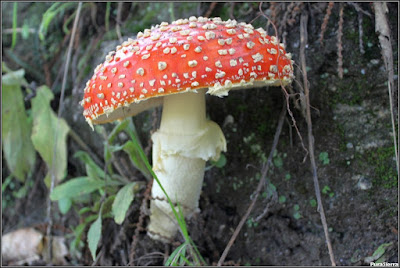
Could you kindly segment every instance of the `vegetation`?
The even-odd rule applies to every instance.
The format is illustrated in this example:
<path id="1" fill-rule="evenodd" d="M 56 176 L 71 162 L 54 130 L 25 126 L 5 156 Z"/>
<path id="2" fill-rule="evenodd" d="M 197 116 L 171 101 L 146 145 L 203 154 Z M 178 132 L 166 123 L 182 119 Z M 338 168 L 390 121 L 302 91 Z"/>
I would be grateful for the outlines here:
<path id="1" fill-rule="evenodd" d="M 51 235 L 65 237 L 70 256 L 68 265 L 215 265 L 253 197 L 257 183 L 263 179 L 260 170 L 267 161 L 284 94 L 278 89 L 255 89 L 230 94 L 229 98 L 208 100 L 208 112 L 225 130 L 229 150 L 217 161 L 208 163 L 200 207 L 201 214 L 188 221 L 183 218 L 179 204 L 170 203 L 181 230 L 179 237 L 168 246 L 150 240 L 146 235 L 150 182 L 159 183 L 149 164 L 151 141 L 149 136 L 158 126 L 160 113 L 159 109 L 114 123 L 98 126 L 92 131 L 85 121 L 79 104 L 84 86 L 94 69 L 116 45 L 139 32 L 161 22 L 192 16 L 218 16 L 225 20 L 233 18 L 267 29 L 270 35 L 274 33 L 274 25 L 299 66 L 299 29 L 301 10 L 314 12 L 308 28 L 307 66 L 317 160 L 323 203 L 325 207 L 334 250 L 341 259 L 341 265 L 365 265 L 368 260 L 398 262 L 396 243 L 398 174 L 395 166 L 393 140 L 388 134 L 392 127 L 388 116 L 387 75 L 382 61 L 378 37 L 375 31 L 373 10 L 369 4 L 335 3 L 329 18 L 326 3 L 264 3 L 208 2 L 169 3 L 123 2 L 83 3 L 79 15 L 77 2 L 4 2 L 2 8 L 2 214 L 4 233 L 20 227 L 34 226 L 45 235 L 50 225 Z M 289 109 L 294 115 L 286 117 L 278 147 L 273 153 L 271 166 L 254 210 L 245 221 L 245 227 L 232 248 L 224 265 L 295 265 L 294 261 L 303 260 L 302 265 L 330 264 L 317 212 L 318 206 L 306 151 L 307 135 L 300 85 L 300 71 L 293 87 L 296 93 L 290 95 Z M 345 6 L 342 42 L 343 79 L 338 76 L 337 38 L 340 5 Z M 372 188 L 367 191 L 359 190 L 351 179 L 355 173 L 372 178 Z M 390 2 L 389 19 L 393 35 L 392 43 L 397 44 L 397 5 Z M 316 241 L 313 250 L 302 249 L 302 239 Z M 51 265 L 52 261 L 43 255 L 42 263 L 24 261 L 18 264 Z M 398 50 L 394 44 L 395 75 L 397 74 Z M 72 36 L 74 21 L 79 16 L 76 35 Z M 66 50 L 72 37 L 71 55 Z M 325 29 L 318 27 L 328 17 Z M 259 16 L 259 8 L 269 17 Z M 360 241 L 351 240 L 354 236 L 361 237 Z M 350 219 L 355 226 L 347 226 Z M 345 147 L 350 141 L 354 147 Z"/>

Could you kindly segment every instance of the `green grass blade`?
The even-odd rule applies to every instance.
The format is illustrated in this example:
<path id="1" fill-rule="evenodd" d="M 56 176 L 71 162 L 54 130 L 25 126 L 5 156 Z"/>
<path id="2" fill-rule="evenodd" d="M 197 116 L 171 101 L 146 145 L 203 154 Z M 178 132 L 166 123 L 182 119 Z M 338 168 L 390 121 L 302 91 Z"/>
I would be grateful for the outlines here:
<path id="1" fill-rule="evenodd" d="M 16 43 L 17 34 L 16 30 L 17 26 L 17 12 L 18 4 L 19 3 L 15 2 L 13 4 L 13 19 L 12 28 L 13 26 L 12 39 L 11 50 L 15 47 Z"/>

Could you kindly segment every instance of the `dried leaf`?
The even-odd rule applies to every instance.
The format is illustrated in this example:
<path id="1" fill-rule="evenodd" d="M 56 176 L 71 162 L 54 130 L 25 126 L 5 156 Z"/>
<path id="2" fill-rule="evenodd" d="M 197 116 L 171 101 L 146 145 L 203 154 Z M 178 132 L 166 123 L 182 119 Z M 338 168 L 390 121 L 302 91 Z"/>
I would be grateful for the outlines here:
<path id="1" fill-rule="evenodd" d="M 19 229 L 15 231 L 6 234 L 2 236 L 2 243 L 1 252 L 3 259 L 3 261 L 8 262 L 29 261 L 39 260 L 40 258 L 39 254 L 42 250 L 43 246 L 42 238 L 43 240 L 43 234 L 36 230 L 32 228 L 25 228 L 23 229 Z"/>

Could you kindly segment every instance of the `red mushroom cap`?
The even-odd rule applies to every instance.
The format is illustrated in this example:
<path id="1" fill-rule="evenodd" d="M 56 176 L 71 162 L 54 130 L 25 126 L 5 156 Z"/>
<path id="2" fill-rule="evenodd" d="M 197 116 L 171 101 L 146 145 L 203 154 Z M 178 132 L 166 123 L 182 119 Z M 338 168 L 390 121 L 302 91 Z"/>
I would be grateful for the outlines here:
<path id="1" fill-rule="evenodd" d="M 223 21 L 219 18 L 190 17 L 189 19 L 180 19 L 169 24 L 165 22 L 137 34 L 137 40 L 129 39 L 106 56 L 106 61 L 97 67 L 92 78 L 88 81 L 84 90 L 84 97 L 81 103 L 84 108 L 84 115 L 89 123 L 99 124 L 134 115 L 148 108 L 162 104 L 162 98 L 153 98 L 188 91 L 195 91 L 202 88 L 209 88 L 207 93 L 219 96 L 227 95 L 231 88 L 256 87 L 268 85 L 285 85 L 291 82 L 293 78 L 293 68 L 290 54 L 285 52 L 284 45 L 279 44 L 275 36 L 268 36 L 262 28 L 255 29 L 251 24 L 239 23 L 233 20 Z"/>

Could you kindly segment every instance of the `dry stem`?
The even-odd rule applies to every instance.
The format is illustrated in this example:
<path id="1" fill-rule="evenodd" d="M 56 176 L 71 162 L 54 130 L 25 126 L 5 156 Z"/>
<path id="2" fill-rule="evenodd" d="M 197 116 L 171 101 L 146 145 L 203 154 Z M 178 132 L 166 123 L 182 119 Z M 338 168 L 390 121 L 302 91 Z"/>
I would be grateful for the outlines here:
<path id="1" fill-rule="evenodd" d="M 300 21 L 300 59 L 302 70 L 305 95 L 306 107 L 306 117 L 308 129 L 309 152 L 314 184 L 315 191 L 318 205 L 318 210 L 320 214 L 321 220 L 323 227 L 326 241 L 332 266 L 336 266 L 335 260 L 331 244 L 323 206 L 322 203 L 319 184 L 318 180 L 317 169 L 314 153 L 314 138 L 312 132 L 312 126 L 309 95 L 309 90 L 307 76 L 306 64 L 305 53 L 305 49 L 307 42 L 307 26 L 308 14 L 302 13 Z"/>

